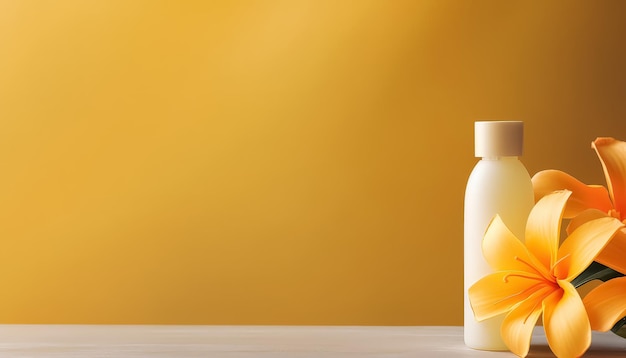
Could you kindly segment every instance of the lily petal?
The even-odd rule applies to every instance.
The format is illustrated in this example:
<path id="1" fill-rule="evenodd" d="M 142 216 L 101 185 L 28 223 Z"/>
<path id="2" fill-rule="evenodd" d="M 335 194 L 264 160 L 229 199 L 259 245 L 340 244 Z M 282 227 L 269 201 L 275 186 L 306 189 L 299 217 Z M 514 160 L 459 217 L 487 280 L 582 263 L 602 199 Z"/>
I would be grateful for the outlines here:
<path id="1" fill-rule="evenodd" d="M 524 271 L 500 271 L 483 277 L 468 289 L 469 298 L 476 320 L 481 321 L 504 313 L 508 311 L 517 304 L 527 298 L 538 290 L 546 286 L 545 280 L 540 276 L 531 274 Z"/>
<path id="2" fill-rule="evenodd" d="M 589 221 L 581 225 L 575 230 L 571 234 L 563 243 L 558 251 L 558 262 L 554 268 L 554 275 L 559 279 L 572 280 L 588 267 L 598 254 L 624 225 L 617 219 L 610 217 L 605 217 Z"/>
<path id="3" fill-rule="evenodd" d="M 607 137 L 598 138 L 592 143 L 592 147 L 595 149 L 603 167 L 609 191 L 610 197 L 613 201 L 614 207 L 621 215 L 626 215 L 626 142 L 620 141 Z"/>
<path id="4" fill-rule="evenodd" d="M 557 357 L 581 357 L 589 347 L 591 342 L 591 331 L 589 319 L 582 301 L 575 288 L 568 281 L 558 280 L 559 286 L 563 289 L 562 294 L 558 291 L 544 300 L 544 312 L 543 316 L 544 322 L 544 327 L 548 344 Z"/>
<path id="5" fill-rule="evenodd" d="M 503 271 L 512 270 L 525 271 L 545 276 L 550 275 L 548 271 L 544 269 L 540 272 L 542 267 L 534 256 L 532 256 L 524 245 L 508 228 L 501 219 L 499 215 L 496 215 L 488 227 L 484 236 L 482 244 L 483 255 L 488 264 L 496 271 Z"/>
<path id="6" fill-rule="evenodd" d="M 619 230 L 614 237 L 597 256 L 595 260 L 600 263 L 617 271 L 623 274 L 626 274 L 626 229 Z"/>
<path id="7" fill-rule="evenodd" d="M 556 261 L 559 242 L 562 214 L 566 203 L 572 192 L 566 190 L 554 192 L 545 196 L 538 201 L 530 212 L 526 228 L 526 232 L 525 243 L 528 249 L 546 268 L 550 269 Z"/>
<path id="8" fill-rule="evenodd" d="M 596 261 L 626 275 L 626 228 L 621 228 L 598 255 L 595 260 Z M 606 217 L 606 214 L 595 209 L 590 209 L 583 212 L 572 219 L 571 220 L 567 228 L 568 235 L 570 234 L 578 227 L 584 223 L 599 218 Z"/>
<path id="9" fill-rule="evenodd" d="M 613 327 L 622 317 L 626 316 L 626 284 L 626 277 L 620 277 L 608 281 L 595 288 L 586 295 L 583 301 L 588 313 L 592 329 L 600 331 L 607 331 Z"/>
<path id="10" fill-rule="evenodd" d="M 535 196 L 535 201 L 539 201 L 543 197 L 557 190 L 567 189 L 573 192 L 566 206 L 564 217 L 570 218 L 589 208 L 594 208 L 606 212 L 613 208 L 613 204 L 611 203 L 607 189 L 599 185 L 586 185 L 568 174 L 558 170 L 545 170 L 539 172 L 533 176 L 532 180 Z"/>
<path id="11" fill-rule="evenodd" d="M 501 328 L 501 337 L 511 352 L 521 357 L 525 357 L 528 353 L 530 345 L 533 329 L 542 311 L 542 300 L 552 292 L 555 288 L 546 286 L 536 292 L 513 309 L 504 319 Z"/>
<path id="12" fill-rule="evenodd" d="M 608 216 L 607 213 L 596 209 L 588 209 L 573 217 L 570 221 L 566 229 L 568 235 L 572 233 L 576 228 L 585 223 L 592 220 Z"/>

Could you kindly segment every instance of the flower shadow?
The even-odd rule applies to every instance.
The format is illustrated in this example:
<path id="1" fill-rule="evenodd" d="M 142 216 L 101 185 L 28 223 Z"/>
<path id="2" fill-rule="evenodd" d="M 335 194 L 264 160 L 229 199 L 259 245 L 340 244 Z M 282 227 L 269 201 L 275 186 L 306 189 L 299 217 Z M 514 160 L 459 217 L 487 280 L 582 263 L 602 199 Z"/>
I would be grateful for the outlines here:
<path id="1" fill-rule="evenodd" d="M 592 332 L 592 343 L 589 349 L 583 357 L 587 358 L 626 357 L 626 339 L 620 337 L 610 332 Z M 542 327 L 536 327 L 534 332 L 533 339 L 527 358 L 553 358 L 554 356 L 547 343 Z"/>

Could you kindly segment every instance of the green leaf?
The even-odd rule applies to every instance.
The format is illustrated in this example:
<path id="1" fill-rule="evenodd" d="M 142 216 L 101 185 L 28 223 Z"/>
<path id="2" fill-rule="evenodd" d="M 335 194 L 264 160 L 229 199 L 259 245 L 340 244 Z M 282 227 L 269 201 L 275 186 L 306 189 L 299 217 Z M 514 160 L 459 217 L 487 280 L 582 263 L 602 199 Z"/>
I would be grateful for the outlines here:
<path id="1" fill-rule="evenodd" d="M 589 282 L 597 279 L 605 282 L 613 278 L 624 276 L 624 275 L 608 267 L 594 261 L 584 271 L 571 282 L 574 287 L 579 287 Z"/>
<path id="2" fill-rule="evenodd" d="M 619 321 L 615 324 L 611 331 L 617 335 L 623 337 L 621 338 L 626 338 L 626 316 Z"/>

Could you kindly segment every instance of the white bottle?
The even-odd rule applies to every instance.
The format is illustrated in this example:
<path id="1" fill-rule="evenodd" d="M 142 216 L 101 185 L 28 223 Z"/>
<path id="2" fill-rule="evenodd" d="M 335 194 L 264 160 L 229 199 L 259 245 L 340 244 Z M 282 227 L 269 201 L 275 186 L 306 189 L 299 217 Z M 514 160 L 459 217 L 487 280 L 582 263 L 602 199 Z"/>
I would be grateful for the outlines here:
<path id="1" fill-rule="evenodd" d="M 507 226 L 520 240 L 524 240 L 524 235 L 527 218 L 534 204 L 534 197 L 531 179 L 525 167 L 518 159 L 523 149 L 523 121 L 477 121 L 475 125 L 475 156 L 482 158 L 475 166 L 468 180 L 465 195 L 464 220 L 464 336 L 465 344 L 471 348 L 485 350 L 508 350 L 500 336 L 500 328 L 504 315 L 480 322 L 475 320 L 468 298 L 468 288 L 481 278 L 493 271 L 484 259 L 481 247 L 484 234 L 493 217 L 498 214 Z"/>

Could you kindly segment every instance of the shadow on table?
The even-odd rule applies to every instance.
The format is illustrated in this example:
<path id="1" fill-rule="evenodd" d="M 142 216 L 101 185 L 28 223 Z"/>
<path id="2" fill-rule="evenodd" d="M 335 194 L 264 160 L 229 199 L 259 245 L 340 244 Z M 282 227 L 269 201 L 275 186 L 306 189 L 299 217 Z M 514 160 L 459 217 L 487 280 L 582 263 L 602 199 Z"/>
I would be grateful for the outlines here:
<path id="1" fill-rule="evenodd" d="M 584 356 L 585 358 L 616 357 L 620 357 L 622 358 L 626 356 L 626 350 L 613 349 L 609 349 L 603 348 L 602 350 L 594 349 L 592 348 L 586 352 Z M 547 345 L 545 346 L 532 346 L 528 355 L 527 354 L 527 358 L 554 358 L 555 356 Z"/>
<path id="2" fill-rule="evenodd" d="M 626 357 L 626 339 L 624 339 L 609 333 L 601 333 L 593 332 L 591 348 L 584 355 L 585 358 L 616 357 Z M 528 358 L 534 358 L 555 357 L 551 351 L 544 337 L 534 340 L 540 342 L 533 342 L 529 351 Z"/>

